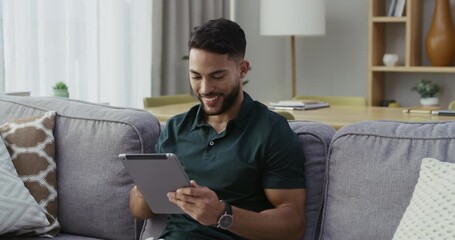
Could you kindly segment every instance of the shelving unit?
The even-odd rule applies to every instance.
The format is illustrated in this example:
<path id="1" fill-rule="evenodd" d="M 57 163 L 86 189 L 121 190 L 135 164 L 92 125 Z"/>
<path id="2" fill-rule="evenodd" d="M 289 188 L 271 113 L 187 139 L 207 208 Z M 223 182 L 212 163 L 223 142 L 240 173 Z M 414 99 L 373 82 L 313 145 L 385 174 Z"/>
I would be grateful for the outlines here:
<path id="1" fill-rule="evenodd" d="M 421 51 L 423 47 L 424 39 L 422 39 L 422 0 L 406 0 L 406 6 L 403 16 L 399 17 L 392 17 L 386 16 L 390 0 L 370 0 L 369 19 L 369 41 L 368 86 L 368 104 L 371 106 L 380 106 L 382 100 L 384 100 L 385 92 L 385 87 L 386 73 L 455 73 L 455 67 L 442 67 L 422 66 L 422 60 Z M 404 42 L 404 61 L 402 61 L 400 66 L 390 67 L 383 65 L 382 59 L 387 50 L 387 38 L 399 38 L 396 36 L 387 36 L 387 28 L 396 26 L 404 28 L 404 39 L 397 39 Z"/>

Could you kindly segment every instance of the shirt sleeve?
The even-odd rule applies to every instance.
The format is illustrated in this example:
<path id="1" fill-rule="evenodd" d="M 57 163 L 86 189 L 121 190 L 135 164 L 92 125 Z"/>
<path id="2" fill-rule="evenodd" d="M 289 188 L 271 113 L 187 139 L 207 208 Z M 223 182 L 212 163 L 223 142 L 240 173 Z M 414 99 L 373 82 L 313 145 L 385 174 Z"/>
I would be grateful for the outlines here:
<path id="1" fill-rule="evenodd" d="M 265 156 L 266 160 L 265 170 L 263 176 L 263 185 L 265 189 L 287 189 L 306 188 L 304 161 L 305 162 L 302 146 L 302 144 L 293 130 L 289 126 L 288 121 L 278 121 L 271 129 L 270 135 L 267 142 L 266 152 Z"/>

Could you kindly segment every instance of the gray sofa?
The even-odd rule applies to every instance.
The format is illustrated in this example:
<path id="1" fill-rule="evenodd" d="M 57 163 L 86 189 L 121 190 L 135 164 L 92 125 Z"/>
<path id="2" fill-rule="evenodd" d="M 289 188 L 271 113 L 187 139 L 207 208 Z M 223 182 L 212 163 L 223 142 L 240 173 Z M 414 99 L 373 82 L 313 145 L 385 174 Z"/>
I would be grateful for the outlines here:
<path id="1" fill-rule="evenodd" d="M 395 232 L 410 201 L 419 176 L 420 165 L 423 158 L 432 157 L 444 162 L 455 162 L 455 121 L 445 122 L 405 123 L 389 121 L 369 121 L 352 124 L 337 131 L 331 142 L 326 170 L 325 194 L 323 206 L 324 210 L 321 221 L 321 239 L 392 239 Z M 425 228 L 430 229 L 431 225 L 438 225 L 438 222 L 432 222 Z M 446 200 L 454 202 L 453 197 L 448 196 Z M 415 236 L 408 239 L 417 239 Z M 428 236 L 423 239 L 432 239 Z M 451 231 L 455 231 L 452 227 Z"/>
<path id="2" fill-rule="evenodd" d="M 423 123 L 405 123 L 389 121 L 371 121 L 352 124 L 337 131 L 329 126 L 312 122 L 290 121 L 291 128 L 299 135 L 305 154 L 305 162 L 308 186 L 307 216 L 307 227 L 304 239 L 391 239 L 410 200 L 419 175 L 419 169 L 422 158 L 433 157 L 443 161 L 455 162 L 455 122 Z M 145 111 L 104 106 L 65 99 L 0 96 L 0 124 L 11 119 L 28 116 L 54 109 L 57 113 L 55 134 L 57 151 L 56 157 L 58 172 L 59 211 L 58 216 L 62 229 L 58 239 L 134 239 L 137 231 L 137 237 L 141 239 L 156 237 L 166 221 L 166 215 L 158 215 L 144 222 L 135 222 L 129 212 L 128 203 L 129 192 L 133 183 L 117 157 L 120 152 L 152 152 L 160 130 L 159 124 L 153 116 Z"/>
<path id="3" fill-rule="evenodd" d="M 131 153 L 152 152 L 160 132 L 159 122 L 149 113 L 143 110 L 120 108 L 60 98 L 36 97 L 16 97 L 0 95 L 0 125 L 12 119 L 23 118 L 53 110 L 57 113 L 54 131 L 56 150 L 57 180 L 58 190 L 58 217 L 61 227 L 61 232 L 56 239 L 115 239 L 124 240 L 136 238 L 137 230 L 142 226 L 135 226 L 135 221 L 129 211 L 129 193 L 133 183 L 118 157 L 119 153 Z"/>
<path id="4" fill-rule="evenodd" d="M 409 203 L 419 176 L 419 169 L 423 158 L 432 157 L 444 161 L 455 162 L 455 122 L 423 123 L 408 123 L 388 121 L 369 121 L 351 124 L 337 131 L 330 127 L 319 123 L 297 122 L 290 122 L 291 126 L 299 136 L 305 153 L 306 160 L 305 164 L 308 182 L 307 219 L 307 226 L 306 233 L 303 239 L 360 240 L 366 239 L 373 240 L 392 239 L 392 238 Z M 141 233 L 141 240 L 156 236 L 166 221 L 166 216 L 157 216 L 146 221 Z"/>

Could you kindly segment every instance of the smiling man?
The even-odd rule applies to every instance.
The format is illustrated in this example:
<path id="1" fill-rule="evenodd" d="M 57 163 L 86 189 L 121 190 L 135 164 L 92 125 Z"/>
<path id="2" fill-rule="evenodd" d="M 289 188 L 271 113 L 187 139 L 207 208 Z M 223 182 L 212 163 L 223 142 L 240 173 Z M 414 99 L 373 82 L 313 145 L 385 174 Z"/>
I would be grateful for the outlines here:
<path id="1" fill-rule="evenodd" d="M 176 153 L 191 180 L 191 187 L 179 189 L 175 192 L 168 193 L 169 200 L 181 208 L 187 214 L 171 215 L 161 238 L 168 239 L 298 239 L 303 235 L 305 227 L 305 203 L 306 197 L 303 154 L 298 138 L 290 128 L 286 119 L 271 111 L 264 105 L 253 100 L 243 89 L 242 81 L 249 69 L 249 62 L 245 59 L 246 41 L 244 32 L 237 23 L 224 19 L 216 19 L 203 24 L 195 28 L 191 34 L 189 44 L 189 73 L 191 88 L 201 103 L 185 113 L 171 118 L 164 129 L 155 148 L 158 153 Z M 130 206 L 132 214 L 139 219 L 150 218 L 153 213 L 147 205 L 138 189 L 134 186 L 130 195 Z"/>

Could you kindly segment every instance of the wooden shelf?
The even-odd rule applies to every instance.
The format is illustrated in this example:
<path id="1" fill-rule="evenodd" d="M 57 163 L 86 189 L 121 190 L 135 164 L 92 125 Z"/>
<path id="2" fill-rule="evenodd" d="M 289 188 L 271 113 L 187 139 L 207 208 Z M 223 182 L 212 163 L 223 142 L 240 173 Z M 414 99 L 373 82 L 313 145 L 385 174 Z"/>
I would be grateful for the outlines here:
<path id="1" fill-rule="evenodd" d="M 407 23 L 405 22 L 409 19 L 406 17 L 372 17 L 372 22 L 375 23 Z"/>
<path id="2" fill-rule="evenodd" d="M 393 67 L 381 66 L 375 66 L 371 68 L 371 71 L 376 72 L 395 72 L 416 73 L 455 73 L 455 67 L 442 67 L 422 66 L 410 66 L 412 67 L 404 66 L 397 66 Z"/>
<path id="3" fill-rule="evenodd" d="M 440 67 L 422 66 L 422 49 L 423 45 L 422 30 L 422 0 L 406 0 L 403 16 L 399 17 L 394 17 L 386 16 L 391 0 L 369 0 L 369 36 L 368 77 L 368 104 L 371 106 L 380 106 L 381 102 L 385 99 L 387 89 L 385 85 L 388 77 L 387 73 L 401 73 L 405 74 L 416 73 L 455 73 L 455 67 Z M 390 47 L 394 48 L 392 43 L 401 42 L 403 46 L 399 48 L 400 59 L 402 59 L 401 66 L 390 67 L 384 66 L 382 60 L 385 53 L 390 51 Z M 399 80 L 400 78 L 393 78 Z M 396 45 L 394 51 L 396 51 Z"/>

